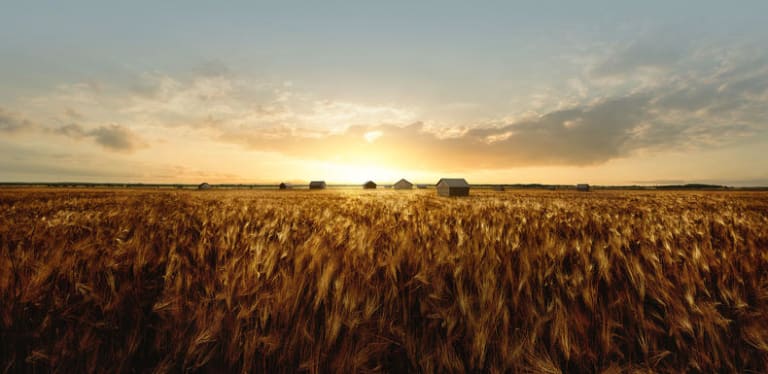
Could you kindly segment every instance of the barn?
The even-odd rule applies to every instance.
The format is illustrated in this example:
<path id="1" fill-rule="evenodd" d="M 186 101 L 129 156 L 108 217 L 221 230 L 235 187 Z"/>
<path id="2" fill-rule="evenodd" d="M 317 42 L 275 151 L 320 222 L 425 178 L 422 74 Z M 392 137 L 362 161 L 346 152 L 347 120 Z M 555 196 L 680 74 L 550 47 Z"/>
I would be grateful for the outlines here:
<path id="1" fill-rule="evenodd" d="M 585 192 L 589 192 L 590 190 L 590 185 L 588 184 L 577 184 L 576 186 L 576 190 L 578 191 Z"/>
<path id="2" fill-rule="evenodd" d="M 375 182 L 371 181 L 367 181 L 367 182 L 363 184 L 363 188 L 366 189 L 375 189 L 377 188 L 377 184 Z"/>
<path id="3" fill-rule="evenodd" d="M 199 185 L 198 186 L 198 190 L 206 190 L 211 189 L 211 186 L 206 182 L 204 182 Z"/>
<path id="4" fill-rule="evenodd" d="M 279 189 L 281 190 L 290 189 L 293 187 L 291 184 L 285 182 L 281 182 L 279 185 Z"/>
<path id="5" fill-rule="evenodd" d="M 401 179 L 395 183 L 393 187 L 395 188 L 393 189 L 399 190 L 412 189 L 414 184 L 410 182 L 405 179 Z"/>
<path id="6" fill-rule="evenodd" d="M 309 184 L 309 188 L 310 190 L 317 189 L 325 189 L 326 187 L 326 182 L 324 181 L 311 181 Z"/>
<path id="7" fill-rule="evenodd" d="M 436 183 L 437 191 L 439 196 L 468 196 L 469 194 L 470 186 L 465 179 L 461 178 L 442 178 Z"/>

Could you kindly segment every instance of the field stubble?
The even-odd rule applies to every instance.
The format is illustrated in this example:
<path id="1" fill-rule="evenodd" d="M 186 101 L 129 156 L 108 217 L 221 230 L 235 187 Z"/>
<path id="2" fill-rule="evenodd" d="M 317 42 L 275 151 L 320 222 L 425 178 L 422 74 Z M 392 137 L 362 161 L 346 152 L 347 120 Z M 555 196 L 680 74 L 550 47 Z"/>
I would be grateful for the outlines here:
<path id="1" fill-rule="evenodd" d="M 768 194 L 725 192 L 477 192 L 467 199 L 440 199 L 428 191 L 322 191 L 205 191 L 201 192 L 0 190 L 0 371 L 41 369 L 67 372 L 96 371 L 234 371 L 453 372 L 476 371 L 563 372 L 683 371 L 768 372 Z"/>

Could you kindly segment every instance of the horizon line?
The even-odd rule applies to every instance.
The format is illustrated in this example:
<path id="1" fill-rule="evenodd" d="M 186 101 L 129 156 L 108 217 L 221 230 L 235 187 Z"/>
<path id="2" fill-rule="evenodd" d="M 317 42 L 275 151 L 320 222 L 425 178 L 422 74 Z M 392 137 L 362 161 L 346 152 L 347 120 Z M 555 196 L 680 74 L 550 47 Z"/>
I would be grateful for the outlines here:
<path id="1" fill-rule="evenodd" d="M 17 181 L 0 181 L 0 186 L 59 186 L 64 185 L 79 186 L 93 186 L 156 187 L 177 187 L 181 186 L 190 187 L 195 187 L 205 183 L 213 187 L 219 186 L 224 187 L 276 187 L 283 183 L 295 186 L 308 185 L 311 180 L 298 182 L 240 183 L 214 183 L 210 182 L 190 183 L 165 183 L 137 182 L 95 182 L 73 181 L 41 182 Z M 768 185 L 734 185 L 714 183 L 692 182 L 670 183 L 649 183 L 615 184 L 571 183 L 567 184 L 559 183 L 547 183 L 535 182 L 523 183 L 519 182 L 513 183 L 506 182 L 502 183 L 468 183 L 472 186 L 481 186 L 540 187 L 574 187 L 578 184 L 587 184 L 591 187 L 604 188 L 629 188 L 633 187 L 644 188 L 663 187 L 716 188 L 739 189 L 755 188 L 760 189 L 768 189 Z M 348 183 L 342 182 L 336 183 L 325 181 L 327 186 L 334 187 L 362 186 L 365 182 L 361 183 Z M 415 185 L 435 186 L 436 182 L 425 183 L 421 182 L 410 182 Z M 398 181 L 383 183 L 373 181 L 379 186 L 391 186 Z"/>

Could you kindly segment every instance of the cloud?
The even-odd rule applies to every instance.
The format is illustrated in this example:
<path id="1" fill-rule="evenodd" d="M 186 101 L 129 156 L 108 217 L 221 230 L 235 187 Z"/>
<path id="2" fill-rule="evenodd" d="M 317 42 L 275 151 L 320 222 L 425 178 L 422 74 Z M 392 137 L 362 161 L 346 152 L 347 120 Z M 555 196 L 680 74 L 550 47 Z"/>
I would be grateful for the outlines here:
<path id="1" fill-rule="evenodd" d="M 161 127 L 186 127 L 200 130 L 241 127 L 262 128 L 277 128 L 284 127 L 323 130 L 340 130 L 352 125 L 379 123 L 407 123 L 416 120 L 415 112 L 407 108 L 378 103 L 364 103 L 318 98 L 306 93 L 298 92 L 289 83 L 255 82 L 236 77 L 232 74 L 220 74 L 200 73 L 188 78 L 181 78 L 159 73 L 143 74 L 117 110 L 134 124 Z"/>
<path id="2" fill-rule="evenodd" d="M 377 139 L 383 135 L 383 132 L 379 131 L 372 131 L 364 134 L 364 139 L 370 143 L 374 142 Z"/>
<path id="3" fill-rule="evenodd" d="M 87 133 L 83 127 L 78 124 L 73 123 L 50 129 L 49 131 L 55 134 L 77 139 L 85 137 Z"/>
<path id="4" fill-rule="evenodd" d="M 220 60 L 214 59 L 212 60 L 208 60 L 198 65 L 193 69 L 193 73 L 199 76 L 208 77 L 213 77 L 232 76 L 233 72 L 227 64 Z"/>
<path id="5" fill-rule="evenodd" d="M 281 153 L 292 157 L 354 163 L 383 163 L 405 167 L 417 166 L 439 170 L 496 169 L 524 166 L 578 166 L 595 165 L 645 152 L 681 151 L 732 146 L 766 136 L 768 129 L 768 55 L 760 51 L 714 48 L 666 39 L 646 38 L 621 46 L 588 65 L 583 75 L 572 79 L 578 82 L 576 100 L 566 94 L 564 104 L 549 112 L 508 121 L 501 120 L 450 127 L 433 122 L 421 122 L 414 116 L 393 108 L 359 107 L 352 104 L 316 102 L 311 112 L 300 112 L 289 100 L 277 101 L 266 110 L 260 108 L 233 121 L 223 118 L 208 128 L 216 130 L 218 140 L 242 145 L 250 149 Z M 303 132 L 317 123 L 334 124 L 344 130 Z M 385 121 L 373 115 L 366 117 L 366 113 L 381 114 Z M 611 80 L 606 89 L 604 79 Z"/>
<path id="6" fill-rule="evenodd" d="M 66 108 L 64 113 L 67 118 L 73 120 L 84 120 L 85 116 L 77 111 L 71 108 Z"/>
<path id="7" fill-rule="evenodd" d="M 466 126 L 460 129 L 425 125 L 419 122 L 404 126 L 390 124 L 349 126 L 345 131 L 304 137 L 288 128 L 263 128 L 247 126 L 236 128 L 221 128 L 220 140 L 241 144 L 252 149 L 281 153 L 300 158 L 366 163 L 380 162 L 403 167 L 416 166 L 440 170 L 498 169 L 511 167 L 555 165 L 580 166 L 600 164 L 616 158 L 628 157 L 637 152 L 699 149 L 734 145 L 767 133 L 768 83 L 768 70 L 758 63 L 748 68 L 738 65 L 738 69 L 711 72 L 684 73 L 688 79 L 681 79 L 681 72 L 672 73 L 661 83 L 637 92 L 598 99 L 531 118 L 490 126 L 486 125 Z M 372 134 L 377 134 L 375 141 L 370 141 Z"/>
<path id="8" fill-rule="evenodd" d="M 132 131 L 126 127 L 114 124 L 102 126 L 88 132 L 89 136 L 93 137 L 96 142 L 105 148 L 109 150 L 121 152 L 131 152 L 147 145 Z"/>
<path id="9" fill-rule="evenodd" d="M 90 104 L 101 110 L 106 110 L 110 115 L 114 115 L 114 109 L 106 104 L 109 100 L 96 102 L 94 94 L 102 93 L 102 87 L 96 83 L 77 83 L 57 86 L 52 95 L 36 97 L 30 99 L 31 106 L 27 107 L 23 114 L 17 111 L 13 112 L 0 108 L 0 133 L 24 134 L 28 136 L 38 136 L 42 134 L 56 135 L 74 139 L 89 139 L 109 151 L 129 153 L 148 145 L 134 130 L 127 126 L 116 124 L 101 125 L 99 120 L 91 120 L 90 116 L 69 106 L 74 103 L 84 108 L 89 108 Z M 34 120 L 28 118 L 33 115 Z"/>
<path id="10" fill-rule="evenodd" d="M 37 124 L 26 119 L 18 114 L 7 111 L 0 107 L 0 132 L 5 133 L 13 133 L 25 131 L 33 129 L 37 127 Z"/>
<path id="11" fill-rule="evenodd" d="M 143 139 L 130 129 L 124 126 L 113 124 L 100 126 L 92 129 L 86 129 L 81 125 L 73 123 L 48 130 L 52 133 L 76 139 L 89 138 L 93 139 L 96 143 L 108 150 L 118 152 L 132 152 L 137 149 L 146 147 L 147 145 Z"/>
<path id="12" fill-rule="evenodd" d="M 690 47 L 681 45 L 669 37 L 662 37 L 654 38 L 646 37 L 618 47 L 593 66 L 590 71 L 592 77 L 617 77 L 621 78 L 641 70 L 650 70 L 667 71 L 690 54 Z"/>
<path id="13" fill-rule="evenodd" d="M 273 132 L 267 137 L 256 131 L 235 131 L 222 135 L 223 140 L 243 144 L 249 148 L 284 153 L 295 157 L 367 163 L 384 162 L 404 167 L 416 165 L 421 167 L 445 170 L 451 169 L 484 168 L 488 169 L 535 165 L 586 165 L 604 162 L 633 150 L 632 144 L 638 142 L 632 131 L 636 124 L 642 122 L 649 98 L 638 96 L 607 101 L 594 106 L 553 112 L 533 120 L 497 127 L 475 127 L 454 136 L 444 137 L 418 122 L 407 126 L 386 125 L 349 127 L 345 132 L 319 137 L 309 137 L 286 133 L 276 136 Z M 370 134 L 377 134 L 375 141 L 369 141 Z"/>
<path id="14" fill-rule="evenodd" d="M 440 112 L 440 108 L 408 108 L 390 103 L 367 103 L 319 98 L 287 84 L 249 81 L 235 76 L 229 69 L 214 62 L 201 68 L 193 76 L 181 77 L 154 72 L 141 75 L 136 84 L 117 94 L 111 85 L 96 86 L 85 84 L 64 85 L 57 92 L 65 98 L 49 117 L 58 118 L 53 125 L 47 122 L 47 132 L 76 139 L 90 139 L 110 151 L 130 152 L 147 145 L 134 129 L 172 131 L 198 139 L 241 145 L 247 149 L 278 153 L 299 159 L 361 164 L 381 164 L 439 170 L 500 169 L 522 166 L 575 166 L 596 165 L 635 154 L 732 146 L 757 138 L 766 141 L 768 110 L 768 54 L 758 49 L 721 49 L 689 45 L 678 46 L 675 41 L 639 41 L 628 43 L 584 64 L 582 73 L 565 82 L 563 92 L 551 87 L 546 98 L 531 95 L 525 116 L 519 112 L 471 123 L 441 123 L 430 118 L 430 113 Z M 0 131 L 18 131 L 26 123 L 19 116 L 0 111 Z M 48 100 L 40 100 L 42 110 L 55 107 L 57 95 Z M 545 99 L 559 105 L 533 105 Z"/>

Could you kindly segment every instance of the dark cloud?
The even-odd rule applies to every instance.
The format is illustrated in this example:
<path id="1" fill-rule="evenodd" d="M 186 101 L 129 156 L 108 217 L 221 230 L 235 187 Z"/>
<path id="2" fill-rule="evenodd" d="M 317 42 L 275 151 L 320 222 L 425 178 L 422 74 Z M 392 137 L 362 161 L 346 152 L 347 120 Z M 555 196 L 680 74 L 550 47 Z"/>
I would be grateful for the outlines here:
<path id="1" fill-rule="evenodd" d="M 146 145 L 142 141 L 133 131 L 126 127 L 114 124 L 111 125 L 101 126 L 88 132 L 88 136 L 92 137 L 100 145 L 109 150 L 121 152 L 131 152 Z"/>
<path id="2" fill-rule="evenodd" d="M 145 147 L 146 144 L 139 135 L 135 134 L 130 128 L 115 124 L 105 125 L 94 128 L 87 128 L 77 123 L 71 123 L 55 127 L 41 126 L 16 113 L 10 112 L 0 108 L 0 133 L 43 133 L 59 135 L 75 139 L 89 138 L 106 149 L 111 151 L 122 152 L 131 152 L 137 149 Z M 65 116 L 72 118 L 76 117 L 83 118 L 85 117 L 70 109 L 66 109 Z"/>
<path id="3" fill-rule="evenodd" d="M 15 113 L 10 112 L 0 108 L 0 132 L 7 133 L 12 133 L 24 131 L 32 129 L 38 127 L 35 123 L 30 121 Z"/>
<path id="4" fill-rule="evenodd" d="M 145 147 L 146 143 L 140 137 L 127 127 L 115 124 L 106 125 L 91 129 L 87 129 L 77 123 L 73 123 L 48 130 L 51 133 L 77 139 L 89 138 L 94 140 L 98 144 L 110 151 L 123 152 L 131 152 L 137 149 Z"/>
<path id="5" fill-rule="evenodd" d="M 73 120 L 79 121 L 85 119 L 85 116 L 79 112 L 71 108 L 66 108 L 64 113 L 67 118 Z"/>
<path id="6" fill-rule="evenodd" d="M 82 138 L 86 136 L 87 132 L 83 128 L 83 127 L 78 124 L 73 123 L 49 130 L 53 133 L 73 138 Z"/>

